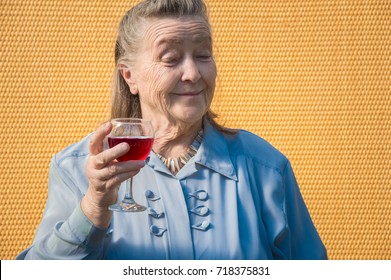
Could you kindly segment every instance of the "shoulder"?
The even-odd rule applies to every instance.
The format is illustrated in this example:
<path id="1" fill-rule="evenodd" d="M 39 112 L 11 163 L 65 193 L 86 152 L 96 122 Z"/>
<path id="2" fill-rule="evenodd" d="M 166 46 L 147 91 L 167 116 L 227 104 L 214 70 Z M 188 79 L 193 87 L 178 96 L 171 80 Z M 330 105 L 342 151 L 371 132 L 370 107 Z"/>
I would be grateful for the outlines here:
<path id="1" fill-rule="evenodd" d="M 83 139 L 68 146 L 54 156 L 53 161 L 59 166 L 61 166 L 71 161 L 83 160 L 84 159 L 89 156 L 89 144 L 92 133 L 83 138 Z"/>
<path id="2" fill-rule="evenodd" d="M 51 161 L 49 173 L 49 186 L 53 188 L 54 187 L 59 184 L 64 188 L 65 185 L 72 189 L 72 192 L 76 192 L 80 195 L 86 192 L 88 185 L 88 181 L 86 175 L 86 164 L 89 154 L 89 144 L 92 133 L 81 140 L 68 146 L 58 153 L 54 155 Z"/>
<path id="3" fill-rule="evenodd" d="M 283 173 L 289 161 L 285 155 L 271 144 L 267 141 L 261 137 L 251 132 L 244 130 L 238 130 L 237 133 L 231 135 L 229 134 L 225 134 L 225 137 L 228 144 L 231 156 L 236 157 L 244 157 L 267 167 L 274 169 L 280 173 Z"/>

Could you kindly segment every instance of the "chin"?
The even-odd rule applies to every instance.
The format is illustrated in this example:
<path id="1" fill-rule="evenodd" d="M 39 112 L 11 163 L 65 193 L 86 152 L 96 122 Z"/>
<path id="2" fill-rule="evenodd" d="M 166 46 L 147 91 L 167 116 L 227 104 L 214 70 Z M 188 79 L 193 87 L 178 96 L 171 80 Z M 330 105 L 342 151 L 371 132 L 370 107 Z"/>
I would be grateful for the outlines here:
<path id="1" fill-rule="evenodd" d="M 199 109 L 197 110 L 189 112 L 190 111 L 188 111 L 176 114 L 173 115 L 173 118 L 179 122 L 183 123 L 187 125 L 192 125 L 202 120 L 203 116 L 205 115 L 206 111 Z"/>

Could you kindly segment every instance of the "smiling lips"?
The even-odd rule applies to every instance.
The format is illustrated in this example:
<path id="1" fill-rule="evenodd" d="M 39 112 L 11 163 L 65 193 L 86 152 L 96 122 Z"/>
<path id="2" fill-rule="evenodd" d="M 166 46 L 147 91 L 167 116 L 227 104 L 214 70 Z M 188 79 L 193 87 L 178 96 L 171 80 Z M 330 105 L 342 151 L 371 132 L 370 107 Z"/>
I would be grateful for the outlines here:
<path id="1" fill-rule="evenodd" d="M 194 92 L 189 92 L 177 93 L 173 93 L 174 95 L 187 97 L 191 97 L 198 96 L 200 94 L 201 94 L 202 91 L 192 91 Z"/>

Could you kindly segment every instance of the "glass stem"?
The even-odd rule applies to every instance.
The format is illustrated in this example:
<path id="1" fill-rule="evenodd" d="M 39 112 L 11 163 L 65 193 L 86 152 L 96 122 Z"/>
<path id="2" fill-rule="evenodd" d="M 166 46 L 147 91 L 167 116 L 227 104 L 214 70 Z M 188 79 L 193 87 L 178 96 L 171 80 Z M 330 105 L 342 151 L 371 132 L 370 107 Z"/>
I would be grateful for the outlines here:
<path id="1" fill-rule="evenodd" d="M 124 198 L 122 202 L 125 203 L 131 204 L 135 204 L 135 202 L 132 195 L 132 186 L 133 178 L 131 178 L 126 181 L 126 187 L 125 194 Z"/>

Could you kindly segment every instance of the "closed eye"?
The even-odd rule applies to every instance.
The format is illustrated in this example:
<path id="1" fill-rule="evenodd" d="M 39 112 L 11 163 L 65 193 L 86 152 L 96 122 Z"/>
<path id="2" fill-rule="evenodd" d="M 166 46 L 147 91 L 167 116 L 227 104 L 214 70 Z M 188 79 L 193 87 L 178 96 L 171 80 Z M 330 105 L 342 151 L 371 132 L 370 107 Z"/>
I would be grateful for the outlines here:
<path id="1" fill-rule="evenodd" d="M 169 66 L 173 66 L 177 64 L 178 62 L 179 64 L 180 58 L 180 57 L 176 55 L 166 55 L 162 57 L 161 60 L 162 63 Z"/>
<path id="2" fill-rule="evenodd" d="M 197 55 L 196 58 L 197 59 L 203 61 L 208 61 L 210 60 L 212 56 L 209 54 L 199 54 L 201 55 Z"/>
<path id="3" fill-rule="evenodd" d="M 176 64 L 178 61 L 178 59 L 174 58 L 165 58 L 161 60 L 163 63 L 168 64 Z"/>

